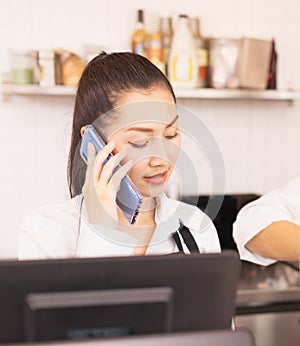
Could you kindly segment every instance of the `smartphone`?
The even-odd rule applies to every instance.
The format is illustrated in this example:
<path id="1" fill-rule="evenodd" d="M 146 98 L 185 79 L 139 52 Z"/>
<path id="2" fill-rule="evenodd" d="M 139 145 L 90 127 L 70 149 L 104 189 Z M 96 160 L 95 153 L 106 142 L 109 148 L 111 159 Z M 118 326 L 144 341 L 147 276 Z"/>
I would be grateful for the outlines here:
<path id="1" fill-rule="evenodd" d="M 127 175 L 121 181 L 119 192 L 117 192 L 116 201 L 117 204 L 130 224 L 134 224 L 138 215 L 142 202 L 142 196 Z M 88 143 L 91 142 L 94 146 L 97 153 L 106 145 L 98 133 L 92 125 L 87 125 L 85 130 L 80 149 L 80 154 L 85 163 L 87 164 L 88 156 L 87 154 L 88 150 Z M 104 164 L 113 156 L 110 153 Z M 119 164 L 114 170 L 114 172 L 120 168 Z"/>

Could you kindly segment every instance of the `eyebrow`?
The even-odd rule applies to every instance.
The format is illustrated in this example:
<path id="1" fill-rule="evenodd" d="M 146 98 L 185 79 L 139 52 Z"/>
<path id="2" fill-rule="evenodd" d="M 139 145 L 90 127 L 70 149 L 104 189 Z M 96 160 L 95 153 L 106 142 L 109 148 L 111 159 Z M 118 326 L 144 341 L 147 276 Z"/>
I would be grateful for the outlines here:
<path id="1" fill-rule="evenodd" d="M 147 133 L 155 131 L 152 129 L 154 128 L 138 127 L 129 127 L 131 128 L 127 128 L 124 132 L 135 131 Z M 179 118 L 178 113 L 173 120 L 168 124 L 167 123 L 166 128 L 168 128 L 172 126 L 177 120 Z"/>

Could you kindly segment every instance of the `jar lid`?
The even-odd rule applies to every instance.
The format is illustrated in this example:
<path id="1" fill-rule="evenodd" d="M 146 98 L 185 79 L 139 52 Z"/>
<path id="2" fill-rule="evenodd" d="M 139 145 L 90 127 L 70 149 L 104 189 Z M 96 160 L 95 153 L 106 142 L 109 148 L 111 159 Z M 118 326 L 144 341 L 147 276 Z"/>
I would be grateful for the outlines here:
<path id="1" fill-rule="evenodd" d="M 38 53 L 39 59 L 54 59 L 54 56 L 55 54 L 53 50 L 40 50 Z"/>

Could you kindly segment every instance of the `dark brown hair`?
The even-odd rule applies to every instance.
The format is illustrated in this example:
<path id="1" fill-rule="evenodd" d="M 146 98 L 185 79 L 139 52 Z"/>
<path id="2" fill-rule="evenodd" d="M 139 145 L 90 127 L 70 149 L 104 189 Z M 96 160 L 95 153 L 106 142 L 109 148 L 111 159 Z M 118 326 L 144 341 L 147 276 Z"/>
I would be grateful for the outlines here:
<path id="1" fill-rule="evenodd" d="M 160 70 L 146 58 L 140 55 L 127 52 L 107 54 L 103 52 L 88 63 L 79 81 L 75 102 L 72 130 L 71 143 L 68 161 L 68 184 L 71 197 L 81 193 L 82 188 L 85 176 L 85 164 L 79 155 L 79 145 L 81 141 L 80 129 L 84 126 L 92 123 L 96 120 L 103 124 L 114 120 L 112 119 L 105 119 L 101 120 L 105 114 L 117 106 L 118 102 L 122 96 L 131 91 L 151 91 L 152 88 L 159 87 L 163 88 L 170 92 L 176 102 L 175 96 L 172 88 L 168 80 Z"/>

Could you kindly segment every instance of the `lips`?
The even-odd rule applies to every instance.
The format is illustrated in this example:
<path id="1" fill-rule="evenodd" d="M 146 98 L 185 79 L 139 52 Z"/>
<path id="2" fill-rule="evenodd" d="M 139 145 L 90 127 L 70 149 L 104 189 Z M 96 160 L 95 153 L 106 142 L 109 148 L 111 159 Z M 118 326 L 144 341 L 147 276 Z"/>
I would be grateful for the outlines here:
<path id="1" fill-rule="evenodd" d="M 153 184 L 160 184 L 164 183 L 167 179 L 168 173 L 168 171 L 165 171 L 165 172 L 151 176 L 144 177 L 144 178 L 148 183 Z"/>

